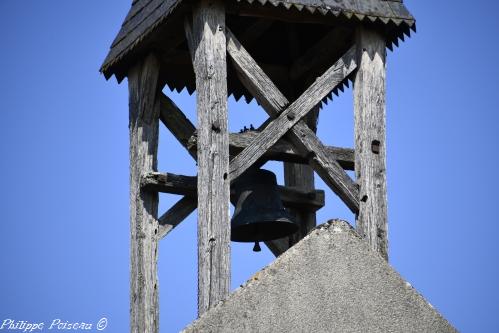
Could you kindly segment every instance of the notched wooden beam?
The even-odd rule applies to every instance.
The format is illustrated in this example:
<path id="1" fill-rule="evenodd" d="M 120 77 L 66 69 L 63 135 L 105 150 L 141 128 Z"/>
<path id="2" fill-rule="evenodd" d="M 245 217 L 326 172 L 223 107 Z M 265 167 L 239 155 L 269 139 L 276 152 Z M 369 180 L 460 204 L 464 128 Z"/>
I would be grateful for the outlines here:
<path id="1" fill-rule="evenodd" d="M 188 176 L 169 173 L 151 172 L 143 175 L 141 179 L 141 189 L 148 191 L 153 191 L 187 196 L 195 198 L 197 194 L 197 176 Z M 307 209 L 311 211 L 315 211 L 321 208 L 325 205 L 325 195 L 323 190 L 317 190 L 308 192 L 291 187 L 278 186 L 278 190 L 280 194 L 284 207 Z M 231 192 L 231 202 L 235 204 L 234 192 Z"/>

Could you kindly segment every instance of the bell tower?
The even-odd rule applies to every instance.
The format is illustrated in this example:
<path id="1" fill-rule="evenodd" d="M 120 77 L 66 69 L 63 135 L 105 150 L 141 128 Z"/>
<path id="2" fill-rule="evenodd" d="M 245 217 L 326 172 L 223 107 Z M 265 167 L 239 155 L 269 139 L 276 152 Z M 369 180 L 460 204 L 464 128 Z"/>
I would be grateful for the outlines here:
<path id="1" fill-rule="evenodd" d="M 356 230 L 372 249 L 388 260 L 385 127 L 386 51 L 415 29 L 415 21 L 401 0 L 293 0 L 289 1 L 211 0 L 133 0 L 131 8 L 101 68 L 107 80 L 114 75 L 119 82 L 127 77 L 129 90 L 131 278 L 130 293 L 130 332 L 159 332 L 159 320 L 157 266 L 158 242 L 197 208 L 198 224 L 198 315 L 229 296 L 230 278 L 230 248 L 231 230 L 229 209 L 237 200 L 233 185 L 249 169 L 270 160 L 283 161 L 285 184 L 276 188 L 283 206 L 296 222 L 296 233 L 264 242 L 277 257 L 310 232 L 316 225 L 315 212 L 324 205 L 324 191 L 314 189 L 314 174 L 318 175 L 356 216 Z M 353 149 L 324 145 L 315 132 L 322 103 L 333 94 L 340 94 L 348 84 L 353 84 L 355 140 Z M 165 125 L 187 150 L 199 167 L 197 176 L 178 175 L 157 170 L 158 128 Z M 227 97 L 231 95 L 248 102 L 255 99 L 269 118 L 257 130 L 240 133 L 228 133 Z M 185 88 L 191 93 L 197 91 L 197 128 L 162 90 L 165 86 L 180 91 Z M 168 211 L 158 215 L 158 192 L 178 194 L 180 199 Z M 349 176 L 345 170 L 355 170 L 355 180 Z"/>

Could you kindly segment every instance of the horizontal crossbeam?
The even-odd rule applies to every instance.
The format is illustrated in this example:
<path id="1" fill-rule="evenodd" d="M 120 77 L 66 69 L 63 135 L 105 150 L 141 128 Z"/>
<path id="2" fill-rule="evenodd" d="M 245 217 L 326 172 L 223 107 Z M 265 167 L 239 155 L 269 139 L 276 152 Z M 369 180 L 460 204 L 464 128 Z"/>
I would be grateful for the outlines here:
<path id="1" fill-rule="evenodd" d="M 141 186 L 143 190 L 174 194 L 184 195 L 190 197 L 195 198 L 197 193 L 197 176 L 187 176 L 168 173 L 151 172 L 143 175 L 141 179 Z M 284 207 L 307 209 L 312 211 L 316 211 L 324 206 L 325 198 L 324 191 L 320 190 L 316 190 L 312 192 L 308 192 L 291 187 L 278 186 L 278 191 L 280 194 Z M 231 193 L 231 202 L 235 204 L 233 191 Z"/>
<path id="2" fill-rule="evenodd" d="M 163 123 L 172 133 L 175 137 L 186 149 L 192 157 L 196 160 L 197 142 L 196 128 L 179 108 L 175 104 L 170 98 L 161 93 L 160 102 L 160 119 Z M 291 143 L 283 137 L 263 155 L 263 159 L 270 160 L 307 164 L 309 163 L 307 155 L 301 155 Z M 328 154 L 340 164 L 343 169 L 348 170 L 354 170 L 354 150 L 349 148 L 345 148 L 330 146 L 325 147 Z M 247 147 L 256 136 L 258 132 L 252 131 L 241 133 L 231 133 L 229 137 L 230 143 L 229 147 L 231 156 L 235 156 Z"/>
<path id="3" fill-rule="evenodd" d="M 275 145 L 271 147 L 264 153 L 263 158 L 266 160 L 271 160 L 304 164 L 309 164 L 308 156 L 301 155 L 296 149 L 286 138 L 282 138 Z M 249 131 L 242 133 L 232 133 L 229 135 L 230 145 L 230 156 L 236 156 L 247 147 L 248 147 L 258 134 L 258 131 Z M 330 146 L 324 147 L 329 155 L 334 159 L 346 170 L 354 170 L 354 150 L 350 148 L 345 148 Z M 188 147 L 190 151 L 195 150 L 197 146 L 197 135 L 193 135 L 189 140 Z"/>
<path id="4" fill-rule="evenodd" d="M 140 184 L 142 190 L 151 191 L 196 197 L 197 193 L 197 176 L 191 176 L 179 175 L 171 173 L 151 172 L 142 175 Z"/>

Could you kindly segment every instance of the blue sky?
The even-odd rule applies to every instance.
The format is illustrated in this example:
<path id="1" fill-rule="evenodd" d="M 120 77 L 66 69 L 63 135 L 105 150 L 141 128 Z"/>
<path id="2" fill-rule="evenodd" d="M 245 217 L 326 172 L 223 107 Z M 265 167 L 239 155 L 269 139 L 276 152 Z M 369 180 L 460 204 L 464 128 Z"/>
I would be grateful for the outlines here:
<path id="1" fill-rule="evenodd" d="M 98 69 L 130 5 L 128 0 L 87 1 L 26 1 L 2 0 L 0 4 L 0 29 L 2 33 L 0 89 L 0 114 L 3 125 L 0 134 L 0 167 L 2 183 L 0 190 L 0 321 L 8 318 L 38 322 L 55 320 L 95 322 L 105 316 L 109 321 L 108 332 L 128 331 L 129 249 L 128 199 L 128 103 L 126 81 L 119 86 L 115 80 L 105 81 Z M 481 0 L 472 2 L 407 0 L 406 4 L 417 19 L 418 33 L 388 55 L 387 144 L 390 263 L 405 278 L 459 330 L 465 332 L 499 332 L 499 220 L 496 210 L 498 203 L 499 83 L 497 2 Z M 196 314 L 196 220 L 194 213 L 161 244 L 159 265 L 161 316 L 161 332 L 176 332 L 193 320 Z M 348 90 L 321 112 L 319 134 L 327 144 L 352 147 L 352 92 Z M 232 244 L 232 285 L 234 289 L 274 258 L 266 249 L 258 254 L 251 252 L 251 244 Z M 192 160 L 166 130 L 161 128 L 159 170 L 194 175 L 196 170 Z M 250 123 L 257 124 L 267 118 L 255 104 L 245 105 L 229 100 L 230 128 L 235 131 Z M 327 190 L 327 206 L 318 213 L 319 223 L 338 216 L 352 222 L 351 213 Z M 194 99 L 186 94 L 167 92 L 195 123 Z M 161 195 L 160 212 L 166 210 L 175 200 L 175 196 Z M 277 162 L 267 166 L 282 176 Z M 318 179 L 317 187 L 327 189 Z"/>

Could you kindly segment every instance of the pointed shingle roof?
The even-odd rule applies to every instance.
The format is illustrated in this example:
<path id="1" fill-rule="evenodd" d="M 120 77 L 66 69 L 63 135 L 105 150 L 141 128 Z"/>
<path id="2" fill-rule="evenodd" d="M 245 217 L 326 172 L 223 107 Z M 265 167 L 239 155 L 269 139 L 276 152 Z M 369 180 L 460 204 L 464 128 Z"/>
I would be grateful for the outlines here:
<path id="1" fill-rule="evenodd" d="M 415 20 L 400 0 L 262 0 L 232 0 L 226 2 L 226 6 L 234 8 L 238 6 L 247 5 L 263 7 L 274 7 L 274 9 L 290 10 L 302 12 L 309 14 L 323 15 L 332 19 L 336 18 L 369 22 L 376 22 L 386 25 L 391 25 L 396 31 L 395 41 L 404 34 L 408 34 L 410 29 L 415 30 Z M 117 73 L 118 80 L 123 79 L 123 73 L 118 75 L 117 66 L 131 54 L 142 46 L 143 42 L 159 27 L 168 21 L 187 2 L 180 0 L 134 0 L 118 34 L 112 44 L 109 52 L 100 70 L 108 78 Z"/>

